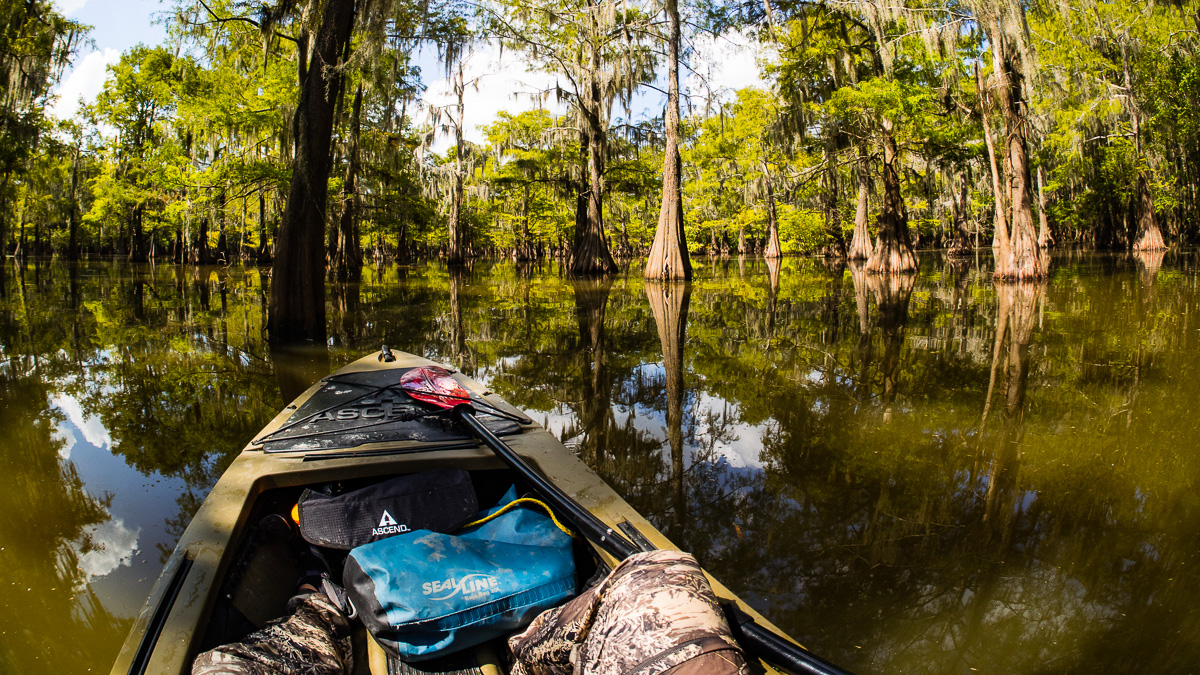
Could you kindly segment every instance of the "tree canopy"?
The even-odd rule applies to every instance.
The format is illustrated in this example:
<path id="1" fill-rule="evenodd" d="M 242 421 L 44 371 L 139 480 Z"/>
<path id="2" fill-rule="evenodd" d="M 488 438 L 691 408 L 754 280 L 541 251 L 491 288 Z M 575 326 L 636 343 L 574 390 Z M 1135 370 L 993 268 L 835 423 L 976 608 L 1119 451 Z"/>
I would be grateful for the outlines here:
<path id="1" fill-rule="evenodd" d="M 956 254 L 993 242 L 1004 278 L 1043 277 L 1040 249 L 1053 243 L 1145 250 L 1196 241 L 1200 171 L 1195 3 L 1092 2 L 882 4 L 871 0 L 783 3 L 561 1 L 409 4 L 396 0 L 354 8 L 342 42 L 322 58 L 317 52 L 322 13 L 340 3 L 177 2 L 171 15 L 165 44 L 135 46 L 109 69 L 103 91 L 76 121 L 55 122 L 44 111 L 51 83 L 80 45 L 85 29 L 38 3 L 10 7 L 0 50 L 9 134 L 0 163 L 0 241 L 12 254 L 115 255 L 186 262 L 279 262 L 290 222 L 288 193 L 297 183 L 298 157 L 317 103 L 326 107 L 328 146 L 313 157 L 329 157 L 304 193 L 330 195 L 308 218 L 304 262 L 309 286 L 327 270 L 339 279 L 356 278 L 365 261 L 444 257 L 453 262 L 475 257 L 564 258 L 573 274 L 608 273 L 628 257 L 649 254 L 657 229 L 668 227 L 676 254 L 816 254 L 865 259 L 872 273 L 906 273 L 913 268 L 912 248 L 943 247 Z M 464 64 L 473 50 L 502 49 L 555 84 L 514 103 L 477 137 L 462 116 L 479 77 L 464 78 Z M 751 41 L 760 52 L 755 81 L 731 92 L 709 91 L 689 65 L 712 39 Z M 429 111 L 421 90 L 436 75 L 419 69 L 412 52 L 426 45 L 438 53 L 459 97 L 456 104 Z M 680 121 L 653 108 L 675 77 L 681 82 Z M 302 98 L 312 74 L 330 78 L 320 91 Z M 430 146 L 449 131 L 450 147 L 438 154 Z M 679 176 L 669 172 L 672 147 L 679 148 Z M 672 10 L 682 16 L 678 36 L 670 30 Z M 681 258 L 662 270 L 685 274 Z"/>

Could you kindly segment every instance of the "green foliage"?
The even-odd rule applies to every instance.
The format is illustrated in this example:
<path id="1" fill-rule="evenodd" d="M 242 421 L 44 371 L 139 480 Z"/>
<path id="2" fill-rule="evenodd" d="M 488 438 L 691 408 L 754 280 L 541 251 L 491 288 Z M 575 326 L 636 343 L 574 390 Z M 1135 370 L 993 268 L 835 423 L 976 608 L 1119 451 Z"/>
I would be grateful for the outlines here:
<path id="1" fill-rule="evenodd" d="M 1197 203 L 1183 195 L 1200 175 L 1196 145 L 1200 139 L 1196 107 L 1200 99 L 1194 28 L 1195 2 L 1181 6 L 1134 3 L 1095 3 L 1088 0 L 1072 0 L 1063 6 L 1036 4 L 1029 17 L 1043 69 L 1032 103 L 1046 130 L 1041 157 L 1052 173 L 1051 187 L 1058 197 L 1052 212 L 1074 238 L 1090 239 L 1103 246 L 1125 245 L 1133 238 L 1136 216 L 1133 197 L 1139 174 L 1148 173 L 1157 211 L 1174 238 L 1191 238 L 1196 232 Z"/>
<path id="2" fill-rule="evenodd" d="M 53 155 L 39 147 L 52 130 L 52 122 L 45 116 L 50 89 L 70 62 L 88 30 L 86 26 L 62 16 L 48 0 L 0 1 L 0 253 L 5 253 L 8 238 L 12 233 L 10 214 L 33 215 L 40 223 L 52 210 L 35 208 L 27 213 L 31 192 L 40 192 L 36 188 L 51 186 L 44 180 L 54 172 L 36 168 L 48 160 L 53 164 Z M 44 201 L 35 195 L 31 198 L 36 202 Z"/>
<path id="3" fill-rule="evenodd" d="M 178 261 L 269 259 L 291 174 L 301 41 L 306 41 L 318 0 L 259 15 L 237 0 L 179 1 L 168 24 L 169 35 L 187 48 L 139 45 L 122 56 L 78 130 L 55 131 L 42 112 L 47 88 L 80 41 L 84 29 L 37 2 L 0 11 L 0 64 L 14 93 L 0 141 L 0 208 L 6 250 L 42 253 L 66 249 L 69 214 L 82 211 L 81 244 L 93 254 L 166 255 Z M 741 29 L 763 42 L 765 86 L 695 106 L 682 131 L 686 237 L 692 253 L 728 251 L 745 235 L 751 247 L 761 246 L 768 185 L 774 194 L 785 251 L 820 253 L 840 245 L 853 223 L 860 165 L 869 177 L 868 220 L 880 211 L 881 123 L 889 121 L 899 150 L 898 171 L 911 232 L 922 247 L 945 244 L 954 226 L 951 195 L 966 187 L 959 216 L 976 239 L 990 240 L 995 202 L 979 113 L 995 99 L 993 68 L 977 5 L 945 3 L 882 4 L 865 1 L 839 4 L 702 2 L 691 7 L 702 26 Z M 473 253 L 540 257 L 563 252 L 573 237 L 578 194 L 587 194 L 589 150 L 598 148 L 606 238 L 617 252 L 632 256 L 649 250 L 661 202 L 662 119 L 623 121 L 612 112 L 660 75 L 658 5 L 494 2 L 472 7 L 448 1 L 420 7 L 393 0 L 365 6 L 356 27 L 334 137 L 332 189 L 341 188 L 350 141 L 349 110 L 355 87 L 364 85 L 358 147 L 357 216 L 362 246 L 381 257 L 437 256 L 447 245 L 447 160 L 425 151 L 432 131 L 411 121 L 421 77 L 409 56 L 420 42 L 435 42 L 448 64 L 461 57 L 471 36 L 487 36 L 521 52 L 529 68 L 556 75 L 560 84 L 540 95 L 568 104 L 561 118 L 540 110 L 502 114 L 489 128 L 484 146 L 466 148 L 465 236 Z M 1194 27 L 1195 1 L 1174 5 L 1066 0 L 1022 6 L 1029 25 L 1031 143 L 1046 180 L 1047 211 L 1057 240 L 1126 246 L 1136 225 L 1135 187 L 1145 177 L 1169 240 L 1190 241 L 1200 234 L 1200 71 Z M 349 201 L 344 195 L 329 204 L 330 230 Z M 1004 124 L 993 115 L 993 140 L 1003 141 Z M 976 97 L 975 66 L 987 97 Z"/>

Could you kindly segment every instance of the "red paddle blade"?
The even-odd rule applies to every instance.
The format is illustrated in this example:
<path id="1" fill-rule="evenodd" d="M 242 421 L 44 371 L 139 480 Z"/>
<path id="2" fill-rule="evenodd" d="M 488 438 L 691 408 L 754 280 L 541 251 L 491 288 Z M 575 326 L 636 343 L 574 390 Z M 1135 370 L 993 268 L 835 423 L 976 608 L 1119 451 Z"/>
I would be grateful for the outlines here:
<path id="1" fill-rule="evenodd" d="M 443 368 L 435 366 L 413 368 L 400 377 L 400 387 L 414 399 L 448 409 L 469 402 L 469 393 L 452 377 L 450 372 Z"/>

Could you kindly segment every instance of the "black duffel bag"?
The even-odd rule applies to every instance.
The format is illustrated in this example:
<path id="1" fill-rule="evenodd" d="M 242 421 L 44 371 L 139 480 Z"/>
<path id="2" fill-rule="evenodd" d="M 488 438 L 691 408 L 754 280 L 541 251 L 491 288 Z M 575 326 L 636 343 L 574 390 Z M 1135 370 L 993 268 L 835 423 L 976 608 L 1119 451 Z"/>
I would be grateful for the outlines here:
<path id="1" fill-rule="evenodd" d="M 473 519 L 478 510 L 477 499 L 468 473 L 461 469 L 437 469 L 395 478 L 336 496 L 305 489 L 297 504 L 299 528 L 304 539 L 314 545 L 344 550 L 415 530 L 427 530 L 443 533 L 452 532 Z"/>

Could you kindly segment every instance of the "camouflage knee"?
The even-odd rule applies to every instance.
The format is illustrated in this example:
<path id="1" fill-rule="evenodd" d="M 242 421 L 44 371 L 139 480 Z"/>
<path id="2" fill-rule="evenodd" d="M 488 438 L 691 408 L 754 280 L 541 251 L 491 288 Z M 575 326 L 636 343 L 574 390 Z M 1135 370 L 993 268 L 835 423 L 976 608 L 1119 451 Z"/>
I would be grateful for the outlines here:
<path id="1" fill-rule="evenodd" d="M 617 567 L 604 581 L 563 606 L 541 614 L 524 633 L 508 641 L 518 664 L 514 672 L 526 675 L 611 675 L 703 672 L 718 675 L 747 673 L 744 657 L 732 634 L 709 584 L 694 557 L 684 552 L 660 550 L 634 555 Z"/>
<path id="2" fill-rule="evenodd" d="M 289 604 L 290 615 L 250 635 L 241 642 L 221 646 L 198 656 L 193 664 L 192 675 L 264 675 L 273 674 L 296 675 L 338 675 L 352 671 L 352 653 L 349 622 L 335 604 L 322 592 L 293 597 Z"/>

